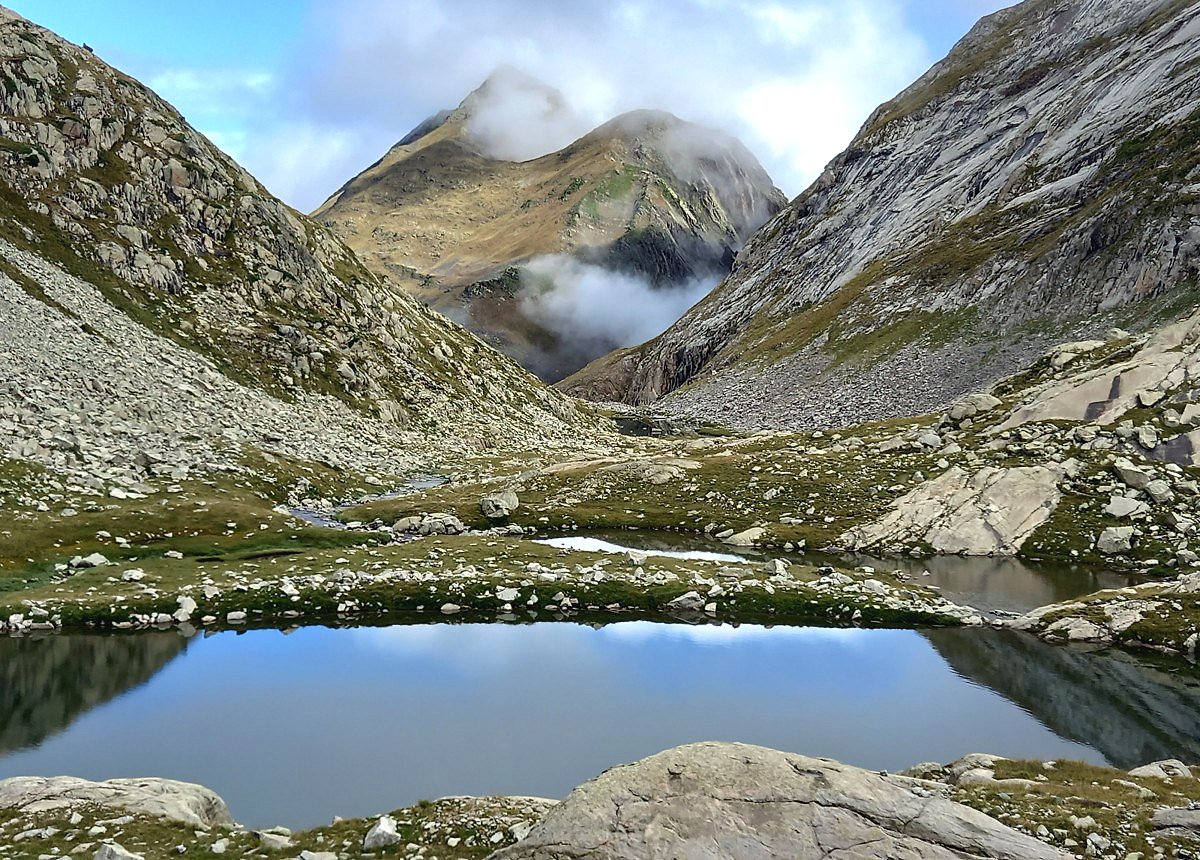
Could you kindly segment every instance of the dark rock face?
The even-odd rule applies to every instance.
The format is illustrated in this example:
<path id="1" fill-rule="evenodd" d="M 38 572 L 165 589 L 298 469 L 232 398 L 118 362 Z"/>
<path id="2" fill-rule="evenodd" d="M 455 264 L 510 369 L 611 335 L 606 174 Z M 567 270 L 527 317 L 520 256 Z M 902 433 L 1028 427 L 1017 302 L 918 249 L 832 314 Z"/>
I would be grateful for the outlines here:
<path id="1" fill-rule="evenodd" d="M 1117 767 L 1126 768 L 1162 759 L 1200 760 L 1200 672 L 1175 660 L 1137 655 L 1114 649 L 1102 655 L 1044 643 L 1027 634 L 1011 631 L 974 631 L 971 637 L 949 635 L 937 630 L 922 633 L 955 670 L 1025 708 L 1058 735 L 1095 747 Z"/>
<path id="2" fill-rule="evenodd" d="M 173 631 L 135 636 L 54 636 L 43 638 L 0 638 L 0 688 L 5 691 L 0 700 L 0 752 L 12 751 L 36 744 L 65 727 L 87 711 L 147 681 L 186 648 L 187 640 Z"/>
<path id="3" fill-rule="evenodd" d="M 1193 4 L 1164 0 L 1151 2 L 1031 0 L 986 18 L 927 74 L 872 116 L 848 149 L 833 161 L 819 180 L 750 239 L 726 282 L 669 330 L 618 363 L 602 360 L 560 386 L 576 395 L 617 388 L 628 403 L 647 403 L 689 385 L 667 403 L 740 424 L 829 424 L 927 411 L 1013 370 L 1054 340 L 1116 324 L 1143 329 L 1175 314 L 1192 298 L 1200 261 L 1193 170 L 1200 138 L 1200 41 L 1193 37 L 1200 13 Z"/>

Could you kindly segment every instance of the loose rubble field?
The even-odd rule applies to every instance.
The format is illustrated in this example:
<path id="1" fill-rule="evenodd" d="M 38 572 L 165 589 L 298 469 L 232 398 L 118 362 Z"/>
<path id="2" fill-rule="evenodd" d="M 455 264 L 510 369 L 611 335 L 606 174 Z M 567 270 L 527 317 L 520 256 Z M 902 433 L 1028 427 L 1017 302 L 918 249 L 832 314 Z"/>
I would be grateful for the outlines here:
<path id="1" fill-rule="evenodd" d="M 521 798 L 446 798 L 396 810 L 386 816 L 391 822 L 368 843 L 365 837 L 379 825 L 379 819 L 339 819 L 329 825 L 295 833 L 280 827 L 255 832 L 228 825 L 192 824 L 103 805 L 83 803 L 48 812 L 27 812 L 13 808 L 0 809 L 0 857 L 16 860 L 35 860 L 49 856 L 93 855 L 111 860 L 128 860 L 131 854 L 154 860 L 197 854 L 208 857 L 285 857 L 306 860 L 345 860 L 362 857 L 400 857 L 445 860 L 475 860 L 512 843 L 542 817 L 552 801 Z M 102 854 L 105 845 L 114 846 Z"/>

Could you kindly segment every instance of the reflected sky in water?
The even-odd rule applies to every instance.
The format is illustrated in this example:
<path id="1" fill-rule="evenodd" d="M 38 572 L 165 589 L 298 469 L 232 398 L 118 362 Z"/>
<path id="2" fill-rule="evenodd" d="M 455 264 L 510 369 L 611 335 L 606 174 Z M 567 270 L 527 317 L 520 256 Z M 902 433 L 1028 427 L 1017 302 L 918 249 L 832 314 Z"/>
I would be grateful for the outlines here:
<path id="1" fill-rule="evenodd" d="M 149 682 L 91 710 L 39 746 L 0 757 L 0 775 L 69 773 L 93 779 L 151 774 L 198 782 L 217 790 L 245 825 L 311 826 L 336 815 L 365 815 L 447 794 L 527 794 L 557 797 L 609 766 L 697 740 L 735 740 L 828 757 L 872 768 L 898 769 L 926 760 L 946 761 L 972 751 L 1104 762 L 1104 756 L 1087 744 L 1065 740 L 995 691 L 964 680 L 919 632 L 698 627 L 631 622 L 598 629 L 574 624 L 426 626 L 225 633 L 193 641 Z M 952 637 L 988 635 L 988 631 L 944 631 Z M 31 654 L 46 642 L 18 641 Z"/>

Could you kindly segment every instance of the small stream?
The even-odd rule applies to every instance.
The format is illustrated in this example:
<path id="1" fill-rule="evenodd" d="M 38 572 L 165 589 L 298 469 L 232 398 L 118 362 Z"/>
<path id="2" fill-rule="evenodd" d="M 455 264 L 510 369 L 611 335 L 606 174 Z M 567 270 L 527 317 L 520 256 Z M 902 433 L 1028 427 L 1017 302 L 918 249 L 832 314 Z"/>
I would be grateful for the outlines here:
<path id="1" fill-rule="evenodd" d="M 318 507 L 295 506 L 286 508 L 289 514 L 313 526 L 342 530 L 356 529 L 362 524 L 354 523 L 345 523 L 337 518 L 339 513 L 365 503 L 399 498 L 446 484 L 450 479 L 447 475 L 418 475 L 401 486 L 383 493 L 364 496 L 341 504 Z"/>

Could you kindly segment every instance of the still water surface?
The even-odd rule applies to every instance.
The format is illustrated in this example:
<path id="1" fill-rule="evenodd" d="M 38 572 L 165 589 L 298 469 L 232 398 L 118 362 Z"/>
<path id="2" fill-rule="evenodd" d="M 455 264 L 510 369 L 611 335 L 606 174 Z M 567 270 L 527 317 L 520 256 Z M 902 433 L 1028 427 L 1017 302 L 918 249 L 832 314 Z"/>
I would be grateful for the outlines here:
<path id="1" fill-rule="evenodd" d="M 921 559 L 904 556 L 877 557 L 844 553 L 792 553 L 726 546 L 710 536 L 667 532 L 630 530 L 594 532 L 586 536 L 566 536 L 536 541 L 568 550 L 618 553 L 633 550 L 670 557 L 727 561 L 784 558 L 803 567 L 828 563 L 849 568 L 868 566 L 883 572 L 899 571 L 914 583 L 937 590 L 950 601 L 974 607 L 985 614 L 1017 614 L 1101 590 L 1124 587 L 1136 581 L 1121 571 L 1063 565 L 1033 564 L 1014 558 L 935 556 Z"/>
<path id="2" fill-rule="evenodd" d="M 0 775 L 69 773 L 93 779 L 151 774 L 207 784 L 225 797 L 239 821 L 251 826 L 312 826 L 338 815 L 366 815 L 446 794 L 524 794 L 558 797 L 603 769 L 686 742 L 709 739 L 746 741 L 886 770 L 983 751 L 1013 756 L 1081 759 L 1127 766 L 1166 756 L 1200 760 L 1200 676 L 1182 664 L 1149 664 L 1125 654 L 1055 648 L 1009 632 L 984 630 L 884 631 L 667 625 L 633 622 L 598 628 L 566 623 L 517 626 L 450 624 L 380 628 L 229 632 L 186 640 L 174 633 L 0 640 Z"/>

